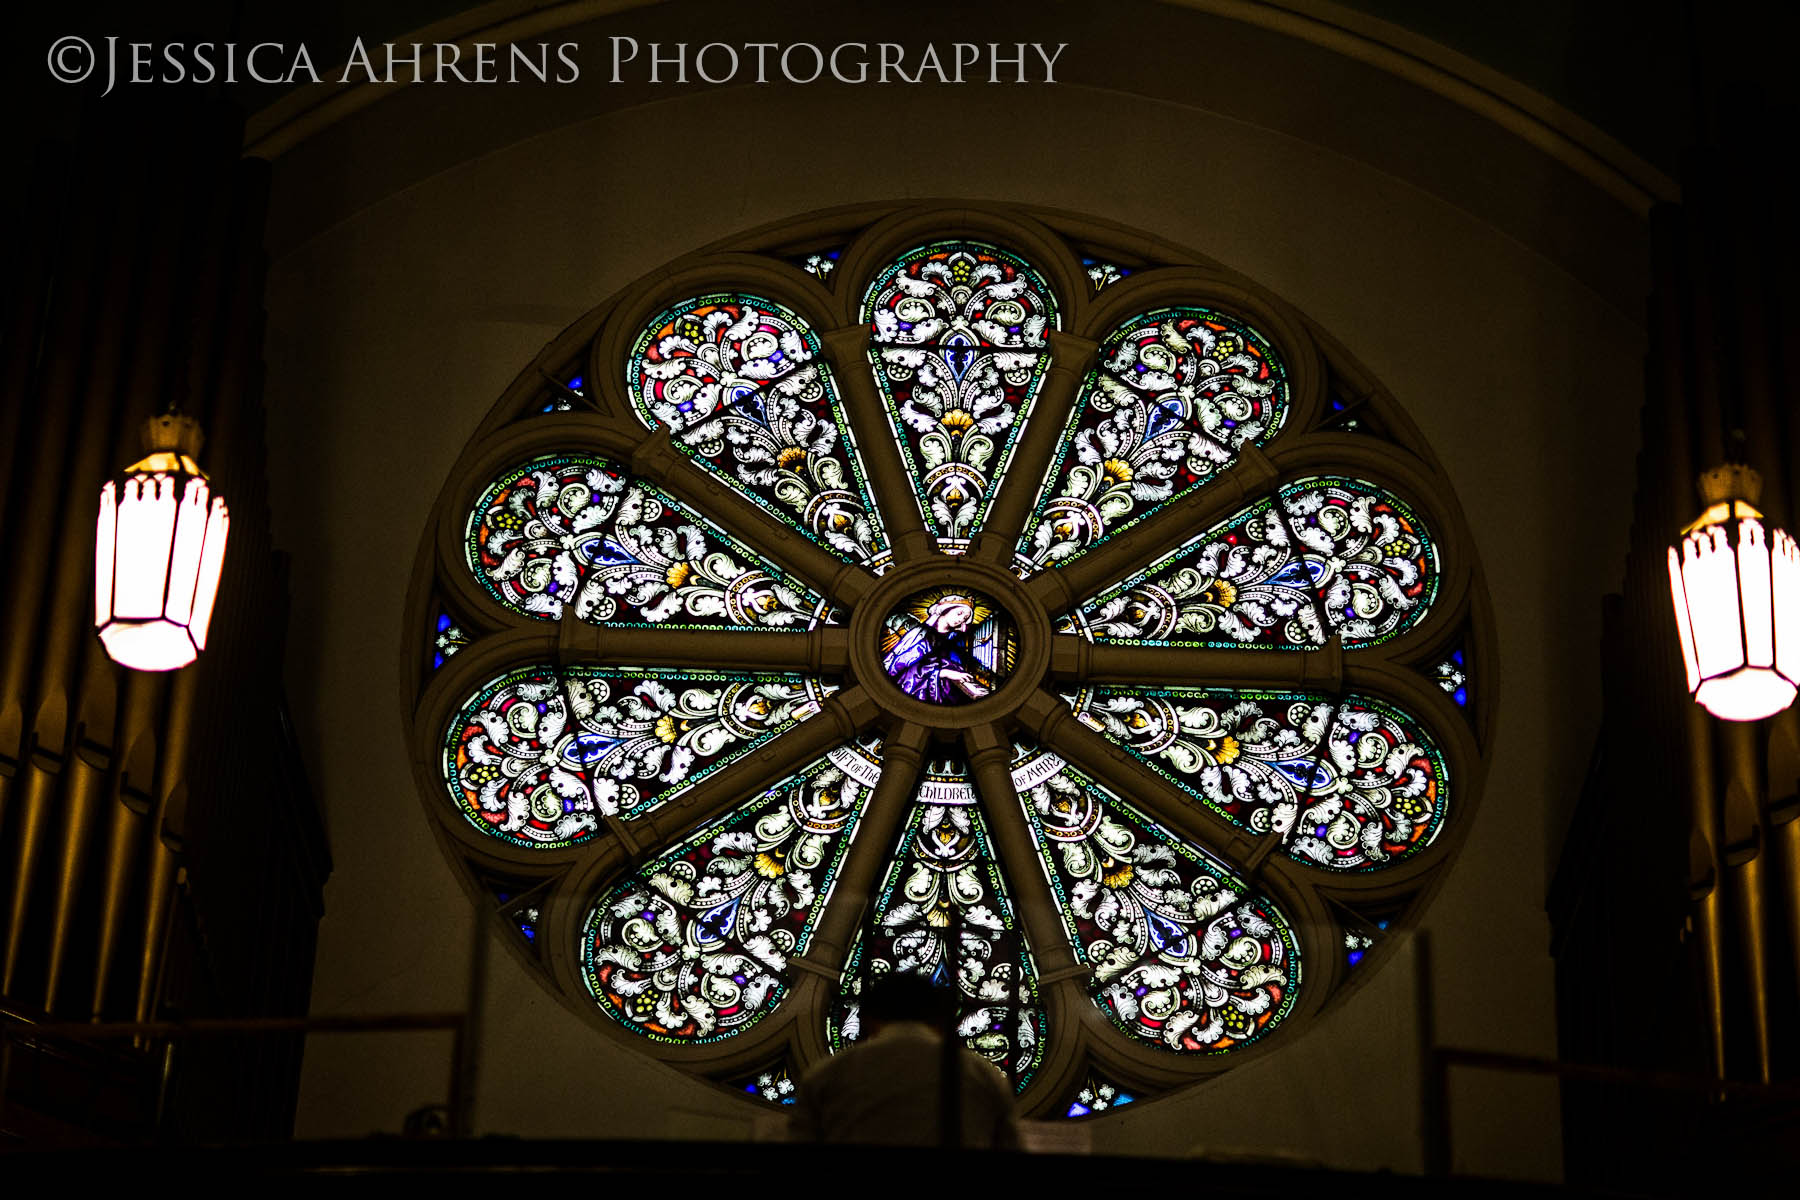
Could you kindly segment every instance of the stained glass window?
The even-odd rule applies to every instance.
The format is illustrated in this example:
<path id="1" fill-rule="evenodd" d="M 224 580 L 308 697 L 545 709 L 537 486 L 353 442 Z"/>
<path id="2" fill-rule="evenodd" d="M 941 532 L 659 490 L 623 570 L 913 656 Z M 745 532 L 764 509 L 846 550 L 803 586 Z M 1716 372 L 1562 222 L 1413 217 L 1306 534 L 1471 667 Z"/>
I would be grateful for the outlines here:
<path id="1" fill-rule="evenodd" d="M 760 629 L 804 629 L 825 615 L 822 600 L 691 510 L 605 459 L 580 454 L 537 458 L 503 475 L 483 491 L 472 512 L 465 546 L 470 570 L 494 598 L 515 611 L 556 621 L 571 603 L 578 618 L 587 622 Z"/>
<path id="2" fill-rule="evenodd" d="M 797 1101 L 797 1085 L 784 1065 L 758 1072 L 732 1083 L 734 1088 L 762 1102 L 774 1105 L 791 1105 Z"/>
<path id="3" fill-rule="evenodd" d="M 1435 543 L 1409 507 L 1384 489 L 1350 478 L 1312 478 L 1290 484 L 1186 544 L 1082 608 L 1074 619 L 1078 629 L 1097 639 L 1226 647 L 1301 647 L 1321 645 L 1335 634 L 1349 647 L 1376 644 L 1415 624 L 1430 609 L 1440 571 Z"/>
<path id="4" fill-rule="evenodd" d="M 1056 327 L 1057 314 L 1051 290 L 1037 272 L 1017 256 L 978 241 L 931 243 L 905 255 L 876 278 L 868 293 L 863 312 L 872 329 L 871 359 L 886 396 L 891 422 L 929 527 L 945 542 L 962 542 L 979 528 L 997 478 L 1005 473 L 1019 432 L 1030 413 L 1049 360 L 1047 333 Z"/>
<path id="5" fill-rule="evenodd" d="M 1112 740 L 1230 820 L 1257 833 L 1279 837 L 1284 853 L 1298 861 L 1336 870 L 1376 869 L 1430 845 L 1445 819 L 1448 793 L 1443 754 L 1417 723 L 1389 706 L 1368 697 L 1200 688 L 1142 689 L 1100 686 L 1064 698 L 1084 723 Z"/>
<path id="6" fill-rule="evenodd" d="M 816 915 L 826 899 L 880 766 L 878 743 L 843 748 L 702 831 L 606 892 L 588 914 L 581 937 L 583 973 L 589 990 L 603 1011 L 630 1029 L 662 1042 L 707 1042 L 736 1035 L 775 1010 L 786 992 L 789 961 L 805 951 Z"/>
<path id="7" fill-rule="evenodd" d="M 1131 274 L 1131 269 L 1113 263 L 1089 256 L 1082 259 L 1089 280 L 1096 292 L 1102 290 L 1110 284 L 1115 283 Z"/>
<path id="8" fill-rule="evenodd" d="M 514 671 L 487 684 L 456 713 L 443 742 L 444 778 L 463 813 L 478 828 L 522 847 L 558 847 L 582 841 L 596 833 L 604 816 L 636 817 L 655 809 L 673 791 L 732 761 L 785 728 L 817 713 L 831 685 L 796 675 L 732 675 L 714 671 L 535 666 Z"/>
<path id="9" fill-rule="evenodd" d="M 702 296 L 669 309 L 653 320 L 636 340 L 627 369 L 627 384 L 644 421 L 669 431 L 680 448 L 754 502 L 775 513 L 851 562 L 867 562 L 885 546 L 831 371 L 824 361 L 817 335 L 796 312 L 762 297 L 732 293 Z"/>
<path id="10" fill-rule="evenodd" d="M 1434 665 L 1432 672 L 1441 688 L 1450 696 L 1459 707 L 1466 707 L 1469 702 L 1469 675 L 1463 650 L 1459 647 Z"/>
<path id="11" fill-rule="evenodd" d="M 1133 1103 L 1137 1099 L 1131 1092 L 1098 1074 L 1090 1074 L 1068 1102 L 1062 1114 L 1067 1119 L 1078 1119 L 1092 1116 Z"/>
<path id="12" fill-rule="evenodd" d="M 1181 1053 L 1220 1053 L 1250 1042 L 1274 1027 L 1294 1005 L 1301 974 L 1296 938 L 1285 917 L 1266 898 L 1256 895 L 1214 856 L 1161 827 L 1048 750 L 1021 745 L 1012 773 L 1077 956 L 1092 972 L 1090 991 L 1102 1011 L 1127 1035 Z"/>
<path id="13" fill-rule="evenodd" d="M 433 654 L 433 668 L 441 667 L 446 659 L 452 656 L 469 642 L 468 635 L 454 621 L 449 613 L 440 611 L 434 625 Z"/>
<path id="14" fill-rule="evenodd" d="M 1071 558 L 1131 527 L 1161 505 L 1210 480 L 1233 463 L 1244 444 L 1266 442 L 1281 429 L 1289 404 L 1286 370 L 1269 340 L 1243 321 L 1210 308 L 1167 308 L 1142 314 L 1107 337 L 1072 412 L 1019 549 L 1037 567 Z"/>
<path id="15" fill-rule="evenodd" d="M 610 1030 L 759 1104 L 790 1104 L 820 1053 L 840 1053 L 865 1036 L 859 998 L 870 980 L 896 970 L 924 975 L 955 997 L 956 1036 L 1013 1082 L 1029 1115 L 1093 1119 L 1216 1071 L 1251 1045 L 1277 1049 L 1412 919 L 1472 813 L 1481 752 L 1465 656 L 1489 651 L 1472 549 L 1455 541 L 1455 500 L 1404 420 L 1302 320 L 1275 326 L 1207 269 L 1120 265 L 1168 260 L 1148 242 L 1116 253 L 1004 213 L 970 231 L 881 221 L 817 251 L 821 226 L 714 260 L 716 284 L 677 304 L 624 298 L 591 320 L 594 341 L 522 393 L 546 398 L 496 416 L 510 454 L 470 454 L 426 540 L 408 644 L 425 652 L 412 712 L 415 762 L 456 868 L 512 883 L 498 908 L 515 950 L 572 970 L 536 972 Z M 1344 377 L 1393 463 L 1343 449 Z M 1255 484 L 1219 486 L 1255 445 Z"/>
<path id="16" fill-rule="evenodd" d="M 857 998 L 864 980 L 896 971 L 922 975 L 954 991 L 957 998 L 956 1026 L 967 1045 L 1005 1073 L 1019 1090 L 1029 1084 L 1042 1058 L 1045 1018 L 1037 993 L 1035 968 L 1021 934 L 1007 887 L 993 852 L 980 806 L 964 765 L 953 760 L 935 764 L 921 776 L 911 814 L 877 897 L 873 921 L 850 954 L 842 999 L 829 1018 L 829 1040 L 838 1049 L 862 1036 Z"/>
<path id="17" fill-rule="evenodd" d="M 906 694 L 934 704 L 961 704 L 988 697 L 1009 678 L 1016 663 L 1018 635 L 1013 619 L 993 599 L 978 591 L 953 587 L 937 587 L 915 595 L 888 616 L 881 639 L 882 666 L 889 679 Z"/>

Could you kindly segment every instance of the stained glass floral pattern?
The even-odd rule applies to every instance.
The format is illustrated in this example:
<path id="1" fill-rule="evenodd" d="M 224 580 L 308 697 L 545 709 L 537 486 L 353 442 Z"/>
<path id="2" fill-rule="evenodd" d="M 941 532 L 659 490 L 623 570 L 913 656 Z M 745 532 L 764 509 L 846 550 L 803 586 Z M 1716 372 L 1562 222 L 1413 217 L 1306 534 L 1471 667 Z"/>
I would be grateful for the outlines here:
<path id="1" fill-rule="evenodd" d="M 1074 408 L 1018 551 L 1036 567 L 1068 559 L 1130 527 L 1161 504 L 1208 481 L 1234 462 L 1244 444 L 1265 442 L 1280 429 L 1289 403 L 1286 371 L 1269 340 L 1241 320 L 1208 308 L 1160 309 L 1138 317 L 1107 337 Z"/>
<path id="2" fill-rule="evenodd" d="M 771 1105 L 791 1105 L 796 1102 L 797 1084 L 792 1078 L 787 1067 L 783 1065 L 759 1072 L 734 1082 L 736 1088 L 746 1094 Z"/>
<path id="3" fill-rule="evenodd" d="M 655 319 L 636 341 L 627 370 L 627 382 L 640 416 L 654 427 L 668 428 L 677 446 L 755 501 L 852 563 L 873 559 L 884 544 L 833 380 L 822 359 L 817 335 L 796 313 L 770 300 L 739 294 L 713 294 L 673 307 Z"/>
<path id="4" fill-rule="evenodd" d="M 613 462 L 588 455 L 554 455 L 537 458 L 503 475 L 485 490 L 472 513 L 465 545 L 471 571 L 493 597 L 514 611 L 547 620 L 558 620 L 571 602 L 578 618 L 591 623 L 754 629 L 805 629 L 818 620 L 824 606 L 819 596 L 760 559 L 746 547 L 659 490 L 629 476 Z"/>
<path id="5" fill-rule="evenodd" d="M 1014 767 L 1014 779 L 1076 953 L 1093 971 L 1090 995 L 1104 1014 L 1130 1037 L 1179 1053 L 1218 1054 L 1249 1042 L 1271 1030 L 1292 1009 L 1300 981 L 1298 945 L 1289 923 L 1267 899 L 1250 893 L 1221 861 L 1162 828 L 1050 752 L 1036 746 L 1021 746 Z"/>
<path id="6" fill-rule="evenodd" d="M 897 971 L 926 975 L 947 987 L 956 953 L 957 1028 L 968 1047 L 987 1058 L 1023 1090 L 1042 1060 L 1045 1017 L 1036 994 L 1035 970 L 1018 928 L 1007 886 L 993 854 L 982 812 L 964 765 L 955 761 L 935 764 L 921 779 L 904 834 L 878 894 L 874 921 L 851 952 L 843 996 L 828 1025 L 828 1037 L 834 1049 L 856 1040 L 861 1032 L 857 998 L 864 980 Z"/>
<path id="7" fill-rule="evenodd" d="M 1432 667 L 1432 674 L 1441 689 L 1461 708 L 1467 708 L 1469 697 L 1469 675 L 1463 650 L 1459 646 Z"/>
<path id="8" fill-rule="evenodd" d="M 1177 549 L 1136 576 L 1085 605 L 1075 619 L 1076 628 L 1096 640 L 1226 647 L 1285 648 L 1321 646 L 1335 633 L 1348 649 L 1378 644 L 1414 625 L 1430 608 L 1441 575 L 1435 542 L 1411 509 L 1384 488 L 1355 479 L 1334 477 L 1297 480 Z"/>
<path id="9" fill-rule="evenodd" d="M 787 991 L 788 962 L 804 950 L 880 768 L 878 741 L 842 748 L 691 837 L 605 893 L 584 921 L 581 948 L 584 979 L 600 1008 L 626 1026 L 658 1041 L 708 1042 L 739 1034 L 776 1009 Z"/>
<path id="10" fill-rule="evenodd" d="M 433 669 L 441 667 L 445 661 L 467 645 L 470 639 L 465 631 L 457 625 L 448 613 L 441 610 L 435 623 L 435 633 L 433 641 Z"/>
<path id="11" fill-rule="evenodd" d="M 864 317 L 872 326 L 871 359 L 888 401 L 889 415 L 927 522 L 941 539 L 967 539 L 979 528 L 996 480 L 1006 471 L 1019 429 L 1029 413 L 1048 364 L 1048 332 L 1056 327 L 1057 314 L 1051 290 L 1035 270 L 1015 255 L 980 242 L 942 242 L 912 250 L 878 276 L 866 299 Z"/>
<path id="12" fill-rule="evenodd" d="M 1089 280 L 1096 292 L 1103 290 L 1109 285 L 1119 281 L 1132 273 L 1130 269 L 1111 262 L 1091 257 L 1083 257 L 1082 262 Z"/>
<path id="13" fill-rule="evenodd" d="M 603 815 L 638 816 L 660 805 L 672 794 L 796 722 L 814 714 L 833 687 L 796 675 L 733 675 L 696 669 L 664 670 L 537 666 L 511 672 L 480 690 L 454 717 L 444 742 L 444 776 L 454 802 L 476 827 L 521 847 L 554 848 L 581 842 L 597 833 Z"/>
<path id="14" fill-rule="evenodd" d="M 1447 812 L 1448 787 L 1443 754 L 1418 722 L 1369 697 L 1352 695 L 1336 701 L 1318 694 L 1227 689 L 1094 687 L 1066 698 L 1084 724 L 1108 737 L 1224 816 L 1252 832 L 1280 836 L 1286 853 L 1297 861 L 1344 872 L 1382 867 L 1428 846 L 1442 826 Z"/>
<path id="15" fill-rule="evenodd" d="M 1069 1119 L 1076 1119 L 1097 1115 L 1106 1111 L 1134 1103 L 1136 1098 L 1131 1092 L 1097 1074 L 1090 1074 L 1076 1091 L 1064 1110 L 1062 1115 Z"/>

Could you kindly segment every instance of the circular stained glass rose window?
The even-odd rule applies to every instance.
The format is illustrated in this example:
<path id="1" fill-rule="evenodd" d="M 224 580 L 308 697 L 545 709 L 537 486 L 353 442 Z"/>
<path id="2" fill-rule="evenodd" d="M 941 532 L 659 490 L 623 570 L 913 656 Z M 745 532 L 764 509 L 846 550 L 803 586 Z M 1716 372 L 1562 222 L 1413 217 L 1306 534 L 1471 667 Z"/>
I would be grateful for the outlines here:
<path id="1" fill-rule="evenodd" d="M 1269 1051 L 1377 966 L 1394 934 L 1414 919 L 1470 822 L 1491 710 L 1480 684 L 1490 645 L 1480 575 L 1450 488 L 1393 398 L 1305 321 L 1243 281 L 1127 234 L 1096 247 L 1093 223 L 967 208 L 798 222 L 681 260 L 579 321 L 523 374 L 470 444 L 434 515 L 411 608 L 423 660 L 409 715 L 425 802 L 453 860 L 543 982 L 608 1035 L 767 1103 L 792 1100 L 806 1067 L 859 1037 L 858 994 L 877 974 L 916 972 L 955 992 L 960 1036 L 1013 1082 L 1028 1113 L 1082 1118 L 1148 1099 Z"/>

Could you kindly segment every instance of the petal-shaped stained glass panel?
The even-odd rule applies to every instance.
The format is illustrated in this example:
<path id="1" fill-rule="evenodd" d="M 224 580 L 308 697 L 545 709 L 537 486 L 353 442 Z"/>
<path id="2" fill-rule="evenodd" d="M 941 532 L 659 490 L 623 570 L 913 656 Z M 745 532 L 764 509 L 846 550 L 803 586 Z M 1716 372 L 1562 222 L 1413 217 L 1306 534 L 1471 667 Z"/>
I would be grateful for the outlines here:
<path id="1" fill-rule="evenodd" d="M 799 721 L 816 714 L 836 685 L 796 674 L 732 674 L 703 670 L 539 666 L 512 671 L 483 687 L 458 711 L 443 739 L 443 775 L 453 801 L 475 827 L 520 847 L 554 849 L 585 841 L 599 831 L 604 816 L 635 817 L 662 805 L 669 797 Z"/>
<path id="2" fill-rule="evenodd" d="M 591 623 L 698 628 L 805 629 L 826 618 L 823 600 L 712 523 L 609 460 L 591 455 L 566 454 L 539 457 L 503 474 L 486 489 L 470 514 L 464 546 L 471 574 L 504 606 L 526 615 L 556 621 L 571 602 L 578 618 Z"/>
<path id="3" fill-rule="evenodd" d="M 1135 1039 L 1179 1053 L 1218 1054 L 1265 1036 L 1292 1010 L 1302 975 L 1296 936 L 1288 921 L 1267 898 L 1254 894 L 1219 860 L 1164 828 L 1045 749 L 1021 745 L 1013 767 L 1014 781 L 1076 953 L 1092 970 L 1090 997 L 1115 1026 Z"/>
<path id="4" fill-rule="evenodd" d="M 1046 1023 L 1032 961 L 965 765 L 941 761 L 923 773 L 903 835 L 877 895 L 873 921 L 856 940 L 846 966 L 844 991 L 829 1018 L 826 1036 L 835 1052 L 860 1035 L 859 995 L 864 981 L 896 970 L 923 975 L 947 985 L 952 971 L 951 954 L 957 953 L 958 1029 L 968 1047 L 988 1059 L 1023 1091 L 1043 1060 Z"/>
<path id="5" fill-rule="evenodd" d="M 1431 844 L 1445 823 L 1449 788 L 1443 752 L 1416 720 L 1389 704 L 1356 694 L 1336 700 L 1319 693 L 1192 687 L 1158 689 L 1100 686 L 1064 697 L 1079 718 L 1223 816 L 1252 832 L 1280 836 L 1289 858 L 1338 871 L 1367 871 L 1395 864 Z"/>
<path id="6" fill-rule="evenodd" d="M 630 1030 L 657 1041 L 708 1044 L 744 1032 L 776 1009 L 788 991 L 790 959 L 804 952 L 881 767 L 879 741 L 841 747 L 697 833 L 604 892 L 586 916 L 580 942 L 583 978 L 598 1007 Z"/>
<path id="7" fill-rule="evenodd" d="M 888 407 L 888 413 L 928 526 L 946 547 L 961 547 L 979 529 L 995 487 L 1010 462 L 1017 436 L 1031 410 L 1049 363 L 1047 333 L 1058 326 L 1054 293 L 1039 272 L 1018 256 L 979 241 L 936 242 L 909 252 L 878 275 L 865 298 L 864 319 L 872 325 L 871 359 Z"/>
<path id="8" fill-rule="evenodd" d="M 1237 318 L 1205 307 L 1159 309 L 1135 318 L 1108 336 L 1073 408 L 1059 448 L 1039 492 L 1037 508 L 1021 540 L 1018 553 L 1039 567 L 1071 558 L 1131 527 L 1164 503 L 1207 482 L 1234 463 L 1245 443 L 1265 443 L 1281 429 L 1290 401 L 1285 367 L 1267 338 Z"/>
<path id="9" fill-rule="evenodd" d="M 1166 555 L 1144 571 L 1087 603 L 1074 616 L 1073 629 L 1097 641 L 1282 649 L 1321 646 L 1337 633 L 1348 650 L 1379 644 L 1414 626 L 1429 611 L 1443 574 L 1436 542 L 1409 507 L 1385 488 L 1352 478 L 1318 477 L 1293 482 Z"/>
<path id="10" fill-rule="evenodd" d="M 704 295 L 671 308 L 655 318 L 636 340 L 627 367 L 627 385 L 640 417 L 653 428 L 668 428 L 677 447 L 759 505 L 851 562 L 868 562 L 886 546 L 834 380 L 822 357 L 818 336 L 799 315 L 772 300 L 736 293 Z"/>

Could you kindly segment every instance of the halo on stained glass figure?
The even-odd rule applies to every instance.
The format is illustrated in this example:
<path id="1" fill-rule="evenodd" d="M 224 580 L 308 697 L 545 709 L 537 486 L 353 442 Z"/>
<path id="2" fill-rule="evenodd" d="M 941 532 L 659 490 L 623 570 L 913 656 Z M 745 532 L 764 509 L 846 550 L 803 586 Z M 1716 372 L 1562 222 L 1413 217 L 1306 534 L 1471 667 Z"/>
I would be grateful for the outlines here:
<path id="1" fill-rule="evenodd" d="M 999 689 L 1012 674 L 1018 655 L 1018 630 L 1012 618 L 989 597 L 976 590 L 942 586 L 914 594 L 888 616 L 881 637 L 881 661 L 889 679 L 897 688 L 916 699 L 939 705 L 961 705 L 985 698 Z"/>
<path id="2" fill-rule="evenodd" d="M 853 1040 L 859 983 L 891 969 L 936 975 L 960 993 L 959 1036 L 1013 1080 L 1029 1115 L 1090 1115 L 1156 1096 L 1270 1050 L 1387 957 L 1369 922 L 1403 911 L 1451 857 L 1472 814 L 1485 729 L 1442 664 L 1493 653 L 1464 532 L 1423 443 L 1389 410 L 1379 453 L 1359 453 L 1326 411 L 1341 353 L 1246 285 L 1213 286 L 1213 269 L 1097 266 L 1170 260 L 1144 245 L 1071 249 L 1041 223 L 991 214 L 972 229 L 947 221 L 744 240 L 724 256 L 662 272 L 589 318 L 515 389 L 534 402 L 496 412 L 482 433 L 508 447 L 459 469 L 423 563 L 410 643 L 426 651 L 411 728 L 431 814 L 458 870 L 537 880 L 531 946 L 575 948 L 572 973 L 532 966 L 598 1029 L 743 1094 L 784 1101 L 820 1055 Z M 543 377 L 623 381 L 622 397 L 593 386 L 594 412 L 542 405 Z M 834 310 L 786 264 L 796 246 L 828 245 Z M 1185 525 L 1154 517 L 1179 502 L 1197 515 Z M 1098 345 L 1095 361 L 1070 371 L 1067 356 Z"/>

